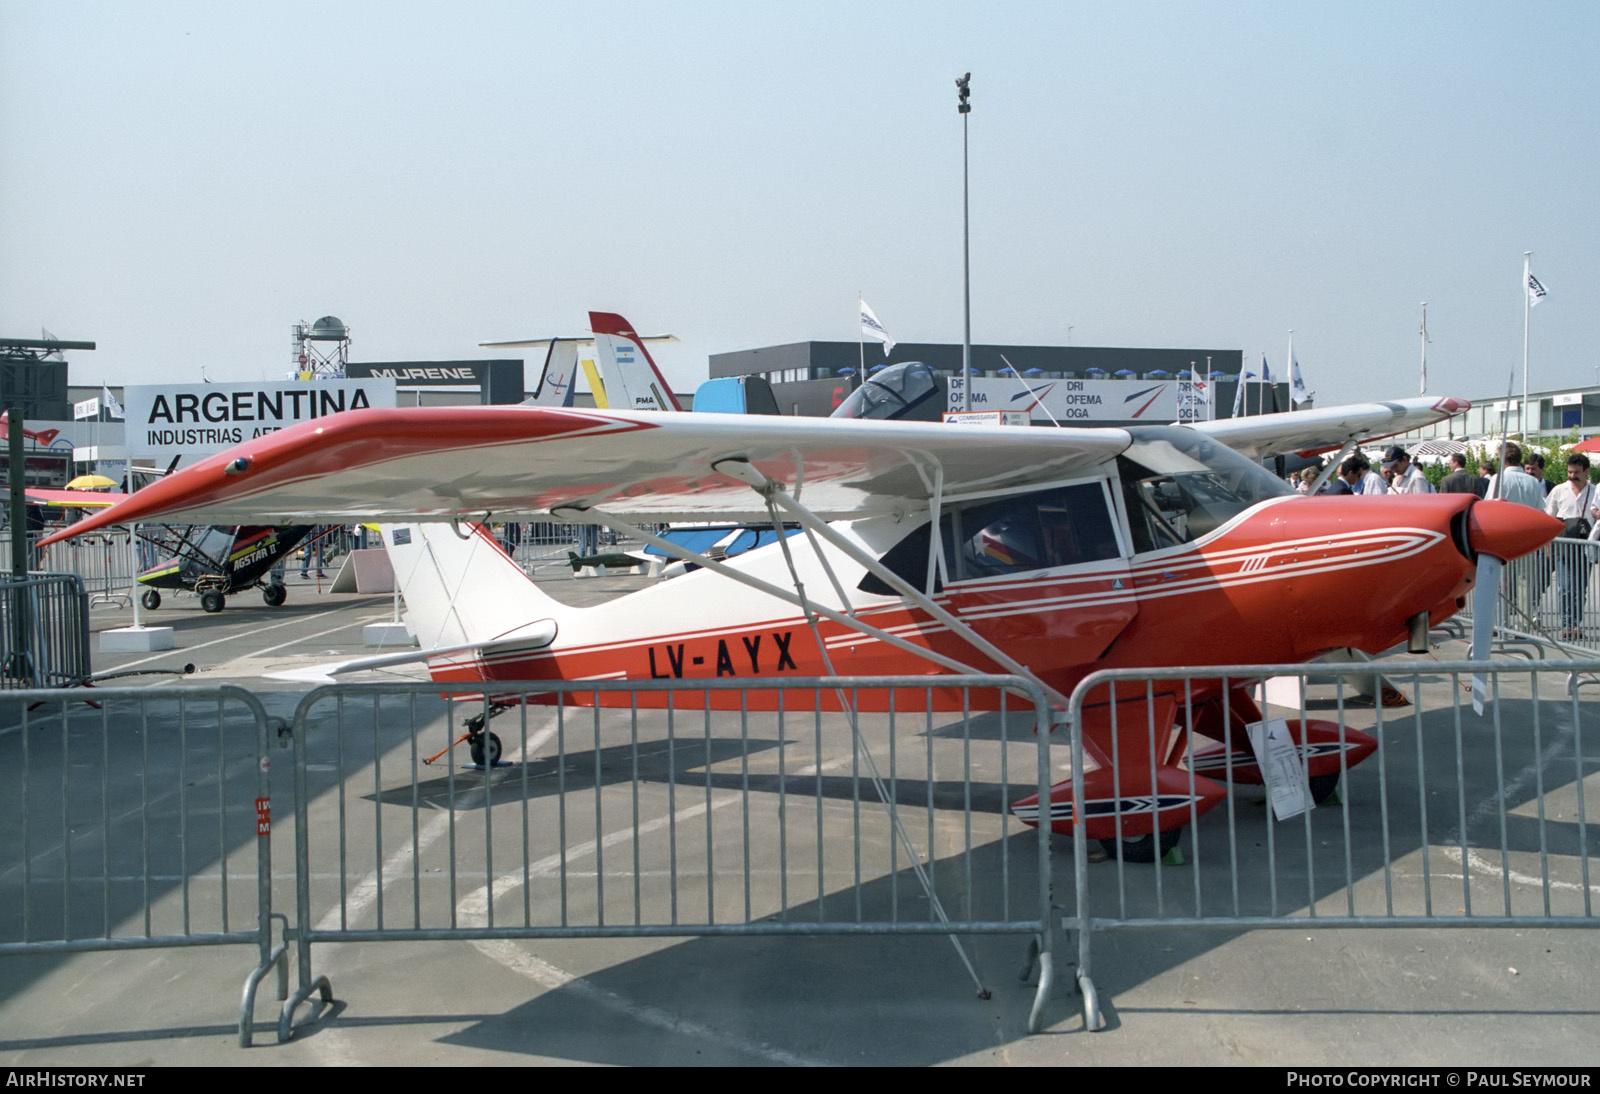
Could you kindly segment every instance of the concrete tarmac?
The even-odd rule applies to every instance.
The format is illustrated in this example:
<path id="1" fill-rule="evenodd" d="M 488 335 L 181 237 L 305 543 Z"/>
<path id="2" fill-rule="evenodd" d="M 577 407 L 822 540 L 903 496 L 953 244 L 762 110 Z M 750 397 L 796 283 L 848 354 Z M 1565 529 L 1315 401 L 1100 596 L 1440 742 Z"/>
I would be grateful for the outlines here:
<path id="1" fill-rule="evenodd" d="M 276 1002 L 265 986 L 256 1005 L 256 1045 L 246 1051 L 235 1044 L 239 989 L 255 959 L 247 946 L 0 957 L 0 1063 L 7 1065 L 253 1065 L 713 1064 L 1461 1066 L 1473 1065 L 1592 1066 L 1600 1061 L 1600 931 L 1510 927 L 1140 931 L 1096 937 L 1093 973 L 1110 1023 L 1102 1033 L 1085 1031 L 1072 985 L 1073 941 L 1058 942 L 1058 979 L 1040 1035 L 1025 1032 L 1033 988 L 1015 979 L 1025 947 L 1018 937 L 980 938 L 971 947 L 993 995 L 980 1001 L 945 938 L 747 938 L 343 943 L 315 947 L 317 971 L 330 977 L 337 1001 L 329 1011 L 301 1008 L 293 1040 L 275 1043 Z M 361 645 L 361 627 L 391 617 L 390 596 L 330 594 L 290 573 L 288 604 L 270 609 L 248 593 L 231 599 L 225 612 L 207 616 L 192 597 L 171 598 L 145 620 L 175 627 L 176 651 L 96 657 L 100 671 L 197 665 L 191 678 L 135 677 L 126 682 L 155 689 L 224 683 L 253 690 L 276 716 L 287 717 L 308 687 L 261 678 L 263 674 L 375 653 Z M 642 577 L 573 580 L 562 565 L 538 574 L 558 598 L 582 605 L 643 584 Z M 275 899 L 292 911 L 292 857 L 287 847 L 274 853 Z M 1071 841 L 1057 836 L 1054 864 L 1057 895 L 1072 891 Z M 1586 774 L 1600 766 L 1600 733 L 1588 732 L 1578 761 Z M 94 609 L 95 631 L 131 622 L 129 610 Z M 1570 760 L 1552 771 L 1547 797 L 1573 789 Z M 0 718 L 0 751 L 9 756 L 18 743 L 17 720 Z M 1420 849 L 1397 846 L 1392 857 L 1412 871 Z M 360 781 L 368 767 L 352 757 L 342 777 Z M 1240 791 L 1238 809 L 1261 811 L 1259 796 Z M 1090 863 L 1103 880 L 1117 863 Z M 336 871 L 333 860 L 317 859 L 313 871 Z M 13 855 L 0 875 L 17 877 Z M 409 815 L 391 802 L 385 815 Z"/>

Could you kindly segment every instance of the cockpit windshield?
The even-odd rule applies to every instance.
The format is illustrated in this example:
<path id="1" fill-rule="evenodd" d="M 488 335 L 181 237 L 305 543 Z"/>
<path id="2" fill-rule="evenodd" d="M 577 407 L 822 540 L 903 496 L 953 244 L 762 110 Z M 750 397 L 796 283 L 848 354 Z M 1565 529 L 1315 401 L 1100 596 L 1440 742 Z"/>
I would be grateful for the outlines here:
<path id="1" fill-rule="evenodd" d="M 1134 440 L 1117 461 L 1135 552 L 1147 552 L 1198 540 L 1259 501 L 1292 493 L 1289 487 L 1264 468 L 1200 432 L 1188 428 L 1136 427 L 1128 429 Z"/>
<path id="2" fill-rule="evenodd" d="M 890 419 L 938 421 L 944 409 L 939 397 L 940 385 L 932 370 L 923 362 L 904 362 L 884 369 L 866 379 L 830 416 L 836 418 Z"/>

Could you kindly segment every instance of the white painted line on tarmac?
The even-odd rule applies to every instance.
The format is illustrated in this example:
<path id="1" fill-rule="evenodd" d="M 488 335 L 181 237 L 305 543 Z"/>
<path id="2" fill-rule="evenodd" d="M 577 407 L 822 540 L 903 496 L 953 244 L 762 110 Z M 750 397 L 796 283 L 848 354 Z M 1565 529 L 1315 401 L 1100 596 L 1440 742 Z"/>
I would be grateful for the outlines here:
<path id="1" fill-rule="evenodd" d="M 253 637 L 265 632 L 300 623 L 304 623 L 346 610 L 350 605 L 334 608 L 306 617 L 297 617 L 244 632 L 215 639 L 192 646 L 166 651 L 160 654 L 124 664 L 117 667 L 116 672 L 155 661 L 169 659 L 196 650 L 202 649 L 247 637 Z"/>
<path id="2" fill-rule="evenodd" d="M 811 1060 L 769 1045 L 754 1043 L 651 1006 L 635 1003 L 530 954 L 511 940 L 475 941 L 474 948 L 503 967 L 550 990 L 562 988 L 590 1002 L 647 1025 L 781 1065 L 796 1066 L 823 1066 L 823 1062 Z M 742 800 L 739 791 L 719 793 L 709 805 L 703 800 L 669 815 L 615 831 L 599 839 L 586 841 L 508 872 L 462 897 L 457 906 L 458 922 L 467 927 L 486 924 L 488 903 L 521 886 L 525 876 L 548 876 L 574 861 L 675 824 L 680 824 Z M 361 922 L 380 897 L 378 878 L 405 878 L 424 850 L 450 833 L 454 811 L 440 813 L 419 828 L 416 836 L 385 859 L 380 870 L 371 871 L 317 922 L 316 930 L 338 930 L 343 923 Z M 331 1029 L 315 1040 L 328 1062 L 356 1062 L 350 1043 Z M 507 749 L 507 760 L 513 764 L 523 762 L 555 735 L 558 727 L 550 726 L 531 735 L 526 748 L 517 753 Z M 803 770 L 810 775 L 849 765 L 852 756 L 845 754 L 819 765 L 806 765 Z M 323 943 L 324 967 L 340 946 Z"/>
<path id="3" fill-rule="evenodd" d="M 243 660 L 260 658 L 287 648 L 342 631 L 365 625 L 389 613 L 380 613 L 380 615 L 365 617 L 272 646 L 223 662 L 209 668 L 207 672 L 214 672 Z"/>
<path id="4" fill-rule="evenodd" d="M 753 1042 L 648 1005 L 632 1002 L 532 955 L 511 940 L 474 941 L 474 948 L 500 965 L 550 990 L 561 989 L 574 993 L 587 1002 L 677 1036 L 686 1035 L 716 1046 L 784 1066 L 825 1066 L 823 1062 L 801 1057 L 770 1045 Z M 701 802 L 666 816 L 613 832 L 602 838 L 575 845 L 565 852 L 565 862 L 631 841 L 635 835 L 644 835 L 741 801 L 740 793 L 731 791 L 716 795 L 711 805 Z M 458 922 L 467 927 L 486 925 L 488 903 L 522 886 L 524 874 L 520 871 L 499 875 L 490 886 L 483 886 L 462 898 L 457 905 Z M 558 853 L 527 865 L 529 875 L 544 875 L 561 869 L 563 855 Z"/>
<path id="5" fill-rule="evenodd" d="M 1468 814 L 1466 826 L 1469 832 L 1480 825 L 1492 823 L 1503 813 L 1508 813 L 1512 799 L 1526 796 L 1531 801 L 1530 786 L 1535 785 L 1535 776 L 1553 760 L 1570 758 L 1559 754 L 1573 742 L 1573 733 L 1569 727 L 1548 744 L 1541 755 L 1518 772 L 1506 783 L 1503 791 L 1487 795 L 1472 807 Z M 1489 860 L 1485 855 L 1498 853 L 1496 849 L 1467 848 L 1463 863 L 1462 834 L 1459 829 L 1451 833 L 1451 842 L 1441 846 L 1444 854 L 1467 871 L 1492 880 L 1498 880 L 1503 876 L 1516 883 L 1537 888 L 1548 885 L 1551 890 L 1584 892 L 1583 884 L 1527 874 L 1511 868 L 1508 858 L 1503 871 L 1500 864 Z M 1600 893 L 1600 884 L 1591 884 L 1587 889 L 1592 893 Z M 1584 789 L 1581 785 L 1576 790 L 1580 796 Z"/>
<path id="6" fill-rule="evenodd" d="M 633 1003 L 580 977 L 576 977 L 522 950 L 507 939 L 474 943 L 478 950 L 508 969 L 550 990 L 563 989 L 576 995 L 589 1004 L 604 1008 L 677 1037 L 686 1036 L 715 1046 L 783 1066 L 828 1066 L 826 1062 L 809 1059 L 769 1045 L 752 1042 L 652 1006 Z"/>
<path id="7" fill-rule="evenodd" d="M 336 905 L 317 922 L 316 930 L 333 930 L 341 927 L 341 909 L 347 922 L 359 920 L 376 901 L 379 894 L 379 876 L 391 878 L 404 876 L 403 870 L 419 859 L 423 851 L 448 833 L 454 815 L 452 811 L 441 811 L 419 828 L 414 843 L 409 841 L 385 859 L 381 871 L 368 872 L 346 896 L 341 905 Z M 526 749 L 520 752 L 508 748 L 502 761 L 513 765 L 524 761 L 526 756 L 536 753 L 543 744 L 555 735 L 556 729 L 552 726 L 530 735 Z M 482 791 L 474 790 L 461 797 L 466 800 L 481 795 Z M 468 800 L 464 805 L 458 798 L 458 808 L 475 808 Z"/>

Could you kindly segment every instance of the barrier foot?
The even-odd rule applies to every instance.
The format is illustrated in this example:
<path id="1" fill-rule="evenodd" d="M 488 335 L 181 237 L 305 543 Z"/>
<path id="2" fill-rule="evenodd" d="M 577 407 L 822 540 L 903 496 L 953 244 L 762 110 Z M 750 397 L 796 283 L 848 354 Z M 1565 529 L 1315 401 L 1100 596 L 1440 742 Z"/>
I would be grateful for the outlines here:
<path id="1" fill-rule="evenodd" d="M 280 989 L 285 986 L 287 943 L 280 943 L 270 953 L 248 976 L 242 992 L 239 1023 L 239 1044 L 241 1048 L 251 1047 L 253 1034 L 253 1010 L 257 988 L 268 972 L 275 967 L 279 970 Z"/>
<path id="2" fill-rule="evenodd" d="M 278 1035 L 279 1044 L 291 1040 L 293 1015 L 300 1004 L 308 999 L 314 991 L 319 992 L 322 1004 L 330 1008 L 334 1001 L 330 982 L 324 974 L 316 978 L 310 985 L 301 987 L 284 1004 L 280 1013 Z"/>
<path id="3" fill-rule="evenodd" d="M 1091 1032 L 1100 1032 L 1106 1028 L 1106 1021 L 1099 1007 L 1097 992 L 1091 978 L 1087 975 L 1080 973 L 1077 978 L 1077 986 L 1082 998 L 1082 1010 L 1086 1029 Z"/>
<path id="4" fill-rule="evenodd" d="M 1030 1011 L 1027 1028 L 1030 1034 L 1037 1034 L 1043 1027 L 1045 1006 L 1052 987 L 1054 978 L 1053 967 L 1053 956 L 1048 949 L 1038 953 L 1040 974 L 1034 1000 Z M 1032 946 L 1036 949 L 1038 944 L 1036 940 Z"/>
<path id="5" fill-rule="evenodd" d="M 1041 950 L 1040 942 L 1037 936 L 1029 939 L 1026 959 L 1018 974 L 1018 980 L 1025 982 L 1030 979 L 1037 964 Z"/>

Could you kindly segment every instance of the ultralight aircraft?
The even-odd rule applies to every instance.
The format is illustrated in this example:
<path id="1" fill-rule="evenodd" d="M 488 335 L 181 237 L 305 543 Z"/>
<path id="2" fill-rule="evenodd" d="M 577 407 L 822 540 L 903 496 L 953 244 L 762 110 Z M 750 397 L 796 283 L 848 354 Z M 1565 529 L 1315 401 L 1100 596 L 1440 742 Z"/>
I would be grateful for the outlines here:
<path id="1" fill-rule="evenodd" d="M 143 588 L 141 604 L 152 611 L 161 605 L 161 590 L 192 592 L 200 597 L 202 609 L 210 614 L 224 609 L 227 595 L 258 587 L 267 606 L 279 607 L 288 599 L 285 585 L 271 574 L 315 529 L 311 524 L 279 526 L 245 525 L 232 526 L 192 525 L 140 530 L 144 541 L 160 549 L 161 560 L 137 573 L 136 580 Z"/>

